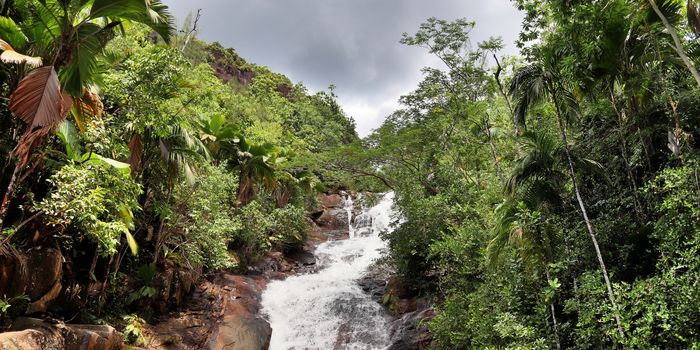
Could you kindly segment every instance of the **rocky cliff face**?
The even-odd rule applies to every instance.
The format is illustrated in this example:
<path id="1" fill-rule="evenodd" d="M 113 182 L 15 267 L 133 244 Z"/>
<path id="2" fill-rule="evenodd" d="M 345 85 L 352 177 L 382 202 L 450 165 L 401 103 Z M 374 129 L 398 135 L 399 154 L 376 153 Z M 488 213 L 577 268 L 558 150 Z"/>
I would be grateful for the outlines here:
<path id="1" fill-rule="evenodd" d="M 234 82 L 239 85 L 243 86 L 247 86 L 251 85 L 256 74 L 252 67 L 232 49 L 223 48 L 220 44 L 215 43 L 207 47 L 207 51 L 210 55 L 209 64 L 214 71 L 214 74 L 224 83 Z M 276 91 L 282 96 L 286 98 L 291 98 L 291 94 L 293 90 L 292 86 L 286 83 L 276 85 Z"/>

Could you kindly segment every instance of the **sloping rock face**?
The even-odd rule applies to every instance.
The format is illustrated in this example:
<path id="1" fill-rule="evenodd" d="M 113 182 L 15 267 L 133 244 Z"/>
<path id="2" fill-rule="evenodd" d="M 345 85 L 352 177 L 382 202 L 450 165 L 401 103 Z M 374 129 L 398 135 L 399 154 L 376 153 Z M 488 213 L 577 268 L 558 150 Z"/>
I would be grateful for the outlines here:
<path id="1" fill-rule="evenodd" d="M 268 350 L 272 331 L 269 323 L 259 315 L 261 296 L 264 285 L 263 280 L 242 276 L 224 275 L 224 285 L 233 286 L 224 297 L 222 311 L 223 318 L 219 326 L 214 329 L 208 343 L 207 348 L 213 350 Z"/>
<path id="2" fill-rule="evenodd" d="M 222 82 L 227 83 L 232 80 L 243 86 L 247 86 L 251 84 L 256 74 L 251 68 L 247 67 L 247 62 L 243 59 L 232 49 L 225 49 L 220 44 L 216 43 L 209 46 L 207 50 L 211 57 L 209 61 L 210 66 L 214 69 L 215 74 Z"/>
<path id="3" fill-rule="evenodd" d="M 192 296 L 181 311 L 171 313 L 162 318 L 160 323 L 146 326 L 145 330 L 150 342 L 144 347 L 149 350 L 199 350 L 203 349 L 222 350 L 255 350 L 268 348 L 272 330 L 268 322 L 259 315 L 261 292 L 267 280 L 265 276 L 244 276 L 221 272 L 211 279 L 204 278 L 198 283 Z"/>
<path id="4" fill-rule="evenodd" d="M 33 350 L 37 349 L 54 350 L 119 350 L 123 348 L 122 335 L 111 326 L 93 325 L 69 325 L 61 323 L 53 324 L 32 318 L 18 318 L 14 323 L 11 332 L 0 333 L 0 350 Z"/>
<path id="5" fill-rule="evenodd" d="M 209 349 L 234 350 L 266 350 L 269 348 L 272 331 L 269 323 L 262 318 L 252 317 L 253 318 L 246 317 L 233 316 L 229 317 L 225 317 L 222 323 L 219 327 L 217 335 L 209 345 Z"/>
<path id="6" fill-rule="evenodd" d="M 60 251 L 54 248 L 38 247 L 26 252 L 15 251 L 11 254 L 4 254 L 0 256 L 0 297 L 12 297 L 26 293 L 31 302 L 26 312 L 30 314 L 47 311 L 53 302 L 59 297 L 62 290 L 63 267 L 64 259 Z"/>

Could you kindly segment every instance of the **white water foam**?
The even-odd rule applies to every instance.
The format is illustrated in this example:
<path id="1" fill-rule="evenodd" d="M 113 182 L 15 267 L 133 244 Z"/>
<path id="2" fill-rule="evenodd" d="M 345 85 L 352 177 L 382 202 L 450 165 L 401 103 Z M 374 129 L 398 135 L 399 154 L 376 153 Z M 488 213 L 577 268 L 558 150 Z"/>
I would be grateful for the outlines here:
<path id="1" fill-rule="evenodd" d="M 263 313 L 268 316 L 273 329 L 270 350 L 333 349 L 384 349 L 389 345 L 388 320 L 385 310 L 358 286 L 357 281 L 374 261 L 380 257 L 387 244 L 379 237 L 379 233 L 389 229 L 392 214 L 393 192 L 385 195 L 377 205 L 365 211 L 355 219 L 353 237 L 347 240 L 325 242 L 317 247 L 315 254 L 322 269 L 316 273 L 289 277 L 284 280 L 270 282 L 262 296 Z"/>

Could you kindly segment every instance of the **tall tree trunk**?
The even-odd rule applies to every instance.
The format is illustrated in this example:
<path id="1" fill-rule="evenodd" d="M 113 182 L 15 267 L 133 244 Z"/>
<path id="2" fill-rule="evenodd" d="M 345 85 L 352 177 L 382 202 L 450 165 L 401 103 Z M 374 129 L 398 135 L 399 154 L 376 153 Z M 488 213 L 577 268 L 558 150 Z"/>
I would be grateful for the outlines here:
<path id="1" fill-rule="evenodd" d="M 14 193 L 19 182 L 17 180 L 22 169 L 19 162 L 15 167 L 3 199 L 0 205 L 0 231 L 4 227 L 4 223 L 9 207 L 10 202 L 14 199 Z"/>
<path id="2" fill-rule="evenodd" d="M 551 313 L 553 324 L 554 333 L 557 347 L 558 350 L 561 350 L 561 344 L 559 335 L 558 324 L 555 312 L 554 302 L 552 301 L 549 305 Z M 545 271 L 548 285 L 551 279 L 548 267 L 547 267 L 545 263 Z"/>
<path id="3" fill-rule="evenodd" d="M 557 100 L 556 91 L 552 87 L 550 91 L 552 96 L 556 110 L 560 133 L 563 142 L 571 179 L 574 189 L 577 201 L 588 232 L 594 247 L 597 258 L 606 284 L 608 296 L 614 311 L 613 310 L 619 334 L 623 340 L 625 336 L 621 321 L 617 304 L 607 270 L 593 226 L 588 216 L 586 206 L 581 195 L 579 187 L 576 178 L 576 173 L 572 159 L 562 113 Z"/>
<path id="4" fill-rule="evenodd" d="M 504 187 L 506 183 L 502 168 L 501 167 L 498 152 L 493 141 L 493 136 L 490 129 L 490 117 L 487 112 L 486 116 L 487 116 L 486 122 L 484 126 L 484 131 L 488 137 L 488 141 L 494 162 L 495 167 L 501 183 Z"/>
<path id="5" fill-rule="evenodd" d="M 666 16 L 662 13 L 657 5 L 655 0 L 648 0 L 655 13 L 659 16 L 667 30 L 671 36 L 673 40 L 674 44 L 674 48 L 677 53 L 688 69 L 694 78 L 700 88 L 700 75 L 696 69 L 693 63 L 686 54 L 678 35 L 675 29 L 668 20 Z"/>

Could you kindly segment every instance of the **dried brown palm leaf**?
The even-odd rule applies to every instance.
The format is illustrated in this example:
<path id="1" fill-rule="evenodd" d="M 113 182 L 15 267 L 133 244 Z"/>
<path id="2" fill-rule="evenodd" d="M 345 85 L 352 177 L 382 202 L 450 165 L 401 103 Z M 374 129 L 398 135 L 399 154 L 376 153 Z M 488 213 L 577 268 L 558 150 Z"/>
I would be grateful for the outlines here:
<path id="1" fill-rule="evenodd" d="M 104 107 L 102 102 L 98 94 L 92 89 L 86 87 L 83 97 L 83 101 L 90 106 L 93 112 L 94 116 L 98 117 L 102 117 Z"/>
<path id="2" fill-rule="evenodd" d="M 134 133 L 131 138 L 129 142 L 129 146 L 130 154 L 129 162 L 132 172 L 132 177 L 137 173 L 142 159 L 143 149 L 143 143 L 140 134 Z"/>
<path id="3" fill-rule="evenodd" d="M 13 152 L 17 160 L 17 167 L 24 168 L 29 163 L 33 150 L 40 146 L 47 136 L 53 133 L 55 125 L 51 125 L 35 128 L 28 127 L 28 129 L 22 136 Z"/>
<path id="4" fill-rule="evenodd" d="M 98 94 L 91 89 L 85 88 L 82 97 L 76 98 L 71 111 L 75 120 L 79 130 L 83 133 L 86 129 L 86 126 L 95 118 L 100 118 L 103 113 L 103 105 Z"/>
<path id="5" fill-rule="evenodd" d="M 62 94 L 57 74 L 53 66 L 47 66 L 34 70 L 22 79 L 10 97 L 8 108 L 17 115 L 32 128 L 59 125 L 65 118 L 66 114 L 62 114 L 64 107 L 63 105 L 65 100 Z"/>
<path id="6" fill-rule="evenodd" d="M 22 54 L 17 52 L 6 42 L 0 39 L 0 50 L 4 51 L 0 56 L 0 61 L 10 64 L 26 64 L 32 67 L 37 67 L 41 66 L 42 62 L 41 57 L 34 57 Z"/>
<path id="7" fill-rule="evenodd" d="M 10 45 L 6 42 L 4 40 L 0 39 L 0 50 L 4 51 L 11 50 L 15 51 L 14 50 L 11 45 Z"/>
<path id="8" fill-rule="evenodd" d="M 67 92 L 63 91 L 62 94 L 61 115 L 65 117 L 70 111 L 72 107 L 73 103 L 73 98 Z"/>

